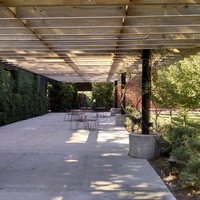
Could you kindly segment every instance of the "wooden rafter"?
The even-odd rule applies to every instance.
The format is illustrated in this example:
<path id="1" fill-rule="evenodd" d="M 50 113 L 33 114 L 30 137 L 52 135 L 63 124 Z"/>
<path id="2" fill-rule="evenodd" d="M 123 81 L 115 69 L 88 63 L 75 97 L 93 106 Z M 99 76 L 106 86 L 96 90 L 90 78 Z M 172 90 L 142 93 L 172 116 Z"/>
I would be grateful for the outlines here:
<path id="1" fill-rule="evenodd" d="M 66 0 L 68 1 L 62 0 L 44 0 L 40 1 L 32 0 L 25 0 L 27 1 L 21 0 L 1 0 L 0 2 L 7 6 L 20 7 L 27 7 L 32 6 L 30 7 L 37 6 L 75 6 L 82 5 L 86 6 L 91 5 L 89 6 L 96 5 L 131 5 L 135 4 L 140 5 L 150 5 L 152 4 L 157 5 L 161 4 L 161 5 L 165 4 L 164 5 L 170 4 L 171 5 L 178 5 L 183 4 L 181 5 L 190 4 L 199 4 L 200 2 L 199 0 L 175 0 L 177 1 L 171 0 L 158 0 L 160 1 L 154 0 L 133 0 L 135 1 L 129 0 L 114 0 L 110 1 L 106 0 L 89 0 L 91 1 L 85 0 L 75 0 L 77 1 L 71 0 Z"/>
<path id="2" fill-rule="evenodd" d="M 83 76 L 83 75 L 80 71 L 80 70 L 72 60 L 66 55 L 61 54 L 60 52 L 56 52 L 55 50 L 48 46 L 48 44 L 46 42 L 42 41 L 40 37 L 36 34 L 35 33 L 32 29 L 32 28 L 27 25 L 27 23 L 22 20 L 17 18 L 15 14 L 16 13 L 13 13 L 12 9 L 7 8 L 9 9 L 6 10 L 10 13 L 9 14 L 16 18 L 18 24 L 20 24 L 20 28 L 24 28 L 29 31 L 29 32 L 33 34 L 34 38 L 38 39 L 40 44 L 35 46 L 37 51 L 41 51 L 41 50 L 49 52 L 48 51 L 52 52 L 50 53 L 55 53 L 66 62 L 67 62 L 70 67 L 81 77 L 83 81 L 86 81 Z M 26 47 L 27 46 L 19 49 L 26 50 L 34 50 L 33 46 L 29 45 Z M 14 49 L 16 48 L 12 46 L 11 51 L 14 48 Z M 1 50 L 3 50 L 1 46 L 0 45 Z M 16 50 L 18 50 L 17 48 Z M 35 63 L 37 63 L 36 61 Z M 6 49 L 7 51 L 7 48 Z"/>

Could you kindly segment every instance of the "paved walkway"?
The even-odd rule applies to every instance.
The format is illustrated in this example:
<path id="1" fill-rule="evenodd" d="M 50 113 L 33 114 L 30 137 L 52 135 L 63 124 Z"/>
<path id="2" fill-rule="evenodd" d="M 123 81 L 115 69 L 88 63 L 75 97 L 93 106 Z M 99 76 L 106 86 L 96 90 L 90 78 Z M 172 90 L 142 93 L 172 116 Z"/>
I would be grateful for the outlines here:
<path id="1" fill-rule="evenodd" d="M 161 200 L 174 199 L 170 192 L 146 160 L 130 158 L 127 154 L 128 150 L 128 136 L 125 130 L 121 127 L 114 127 L 114 118 L 110 117 L 102 118 L 99 132 L 82 130 L 74 131 L 69 129 L 69 122 L 63 121 L 64 114 L 51 113 L 46 115 L 0 127 L 0 199 L 3 200 L 145 200 Z"/>

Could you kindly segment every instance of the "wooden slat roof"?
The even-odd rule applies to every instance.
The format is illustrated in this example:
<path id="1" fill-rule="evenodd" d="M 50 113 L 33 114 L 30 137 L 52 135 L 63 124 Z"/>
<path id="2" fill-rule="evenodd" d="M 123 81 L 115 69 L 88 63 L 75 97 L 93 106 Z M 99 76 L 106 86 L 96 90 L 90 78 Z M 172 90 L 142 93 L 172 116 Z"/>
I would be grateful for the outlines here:
<path id="1" fill-rule="evenodd" d="M 112 81 L 118 78 L 119 73 L 127 71 L 134 73 L 140 73 L 141 58 L 141 49 L 152 49 L 153 55 L 152 64 L 161 66 L 168 65 L 173 62 L 182 59 L 187 55 L 198 53 L 200 45 L 200 0 L 111 0 L 30 0 L 0 0 L 0 59 L 22 68 L 35 72 L 54 79 L 66 82 L 99 82 Z"/>

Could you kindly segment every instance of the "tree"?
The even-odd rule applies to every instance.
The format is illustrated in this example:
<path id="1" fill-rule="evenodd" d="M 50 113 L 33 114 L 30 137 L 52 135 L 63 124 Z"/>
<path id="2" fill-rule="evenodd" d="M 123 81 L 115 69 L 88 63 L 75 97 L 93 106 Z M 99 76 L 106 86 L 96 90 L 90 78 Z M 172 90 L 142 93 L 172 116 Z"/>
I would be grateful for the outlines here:
<path id="1" fill-rule="evenodd" d="M 99 107 L 105 107 L 107 109 L 111 108 L 113 105 L 113 91 L 114 87 L 113 83 L 92 83 L 92 95 L 94 100 L 95 98 L 96 102 L 96 106 Z"/>
<path id="2" fill-rule="evenodd" d="M 156 75 L 153 77 L 152 92 L 152 99 L 157 105 L 161 107 L 179 109 L 184 117 L 184 124 L 186 121 L 186 116 L 188 109 L 195 109 L 200 107 L 200 68 L 199 70 L 200 62 L 200 54 L 183 60 L 172 65 L 167 68 L 163 68 L 157 71 Z"/>

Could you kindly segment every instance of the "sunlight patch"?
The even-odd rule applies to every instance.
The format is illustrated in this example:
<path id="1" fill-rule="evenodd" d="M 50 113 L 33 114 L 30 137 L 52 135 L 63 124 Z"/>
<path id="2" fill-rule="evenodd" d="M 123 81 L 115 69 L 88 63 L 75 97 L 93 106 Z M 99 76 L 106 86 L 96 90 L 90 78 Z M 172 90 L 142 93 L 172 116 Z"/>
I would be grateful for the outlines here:
<path id="1" fill-rule="evenodd" d="M 65 143 L 85 143 L 87 141 L 89 133 L 89 131 L 85 130 L 78 130 L 77 132 L 73 133 L 73 134 L 70 138 L 69 140 L 65 141 Z"/>
<path id="2" fill-rule="evenodd" d="M 65 162 L 74 163 L 78 162 L 78 160 L 72 159 L 68 159 L 70 160 L 65 160 Z"/>
<path id="3" fill-rule="evenodd" d="M 149 186 L 149 184 L 147 183 L 142 183 L 136 186 L 138 188 L 148 188 Z"/>
<path id="4" fill-rule="evenodd" d="M 104 157 L 111 156 L 122 156 L 122 154 L 120 153 L 105 153 L 101 155 Z"/>
<path id="5" fill-rule="evenodd" d="M 101 133 L 98 135 L 98 139 L 97 142 L 108 142 L 122 144 L 128 144 L 128 136 L 126 137 L 121 137 L 120 134 L 121 136 L 120 132 L 119 135 L 115 133 L 111 134 L 113 133 Z"/>
<path id="6" fill-rule="evenodd" d="M 61 197 L 53 197 L 52 200 L 63 200 L 63 197 L 59 196 Z"/>
<path id="7" fill-rule="evenodd" d="M 120 190 L 121 186 L 120 184 L 112 183 L 114 182 L 104 181 L 96 181 L 91 183 L 91 188 L 95 189 L 94 190 L 100 191 L 104 190 L 102 191 L 116 191 Z"/>

